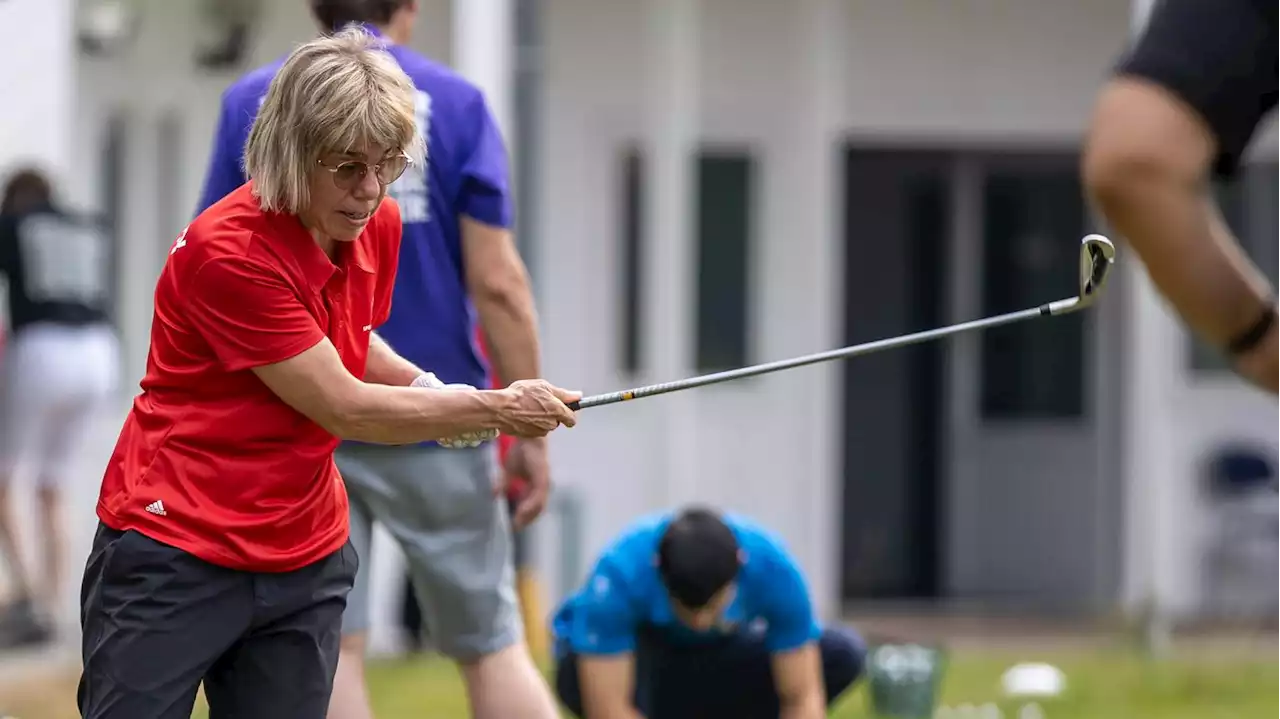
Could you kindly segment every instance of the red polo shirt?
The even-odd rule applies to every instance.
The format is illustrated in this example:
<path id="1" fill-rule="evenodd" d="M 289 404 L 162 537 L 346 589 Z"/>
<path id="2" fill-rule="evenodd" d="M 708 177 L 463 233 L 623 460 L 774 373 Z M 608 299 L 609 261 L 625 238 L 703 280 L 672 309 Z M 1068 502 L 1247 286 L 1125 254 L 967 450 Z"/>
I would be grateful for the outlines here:
<path id="1" fill-rule="evenodd" d="M 332 457 L 339 440 L 277 398 L 253 373 L 251 368 L 287 360 L 329 337 L 352 375 L 363 378 L 371 331 L 385 321 L 390 311 L 401 233 L 400 208 L 386 198 L 358 240 L 339 244 L 338 260 L 331 262 L 294 216 L 262 213 L 247 184 L 199 215 L 175 242 L 157 284 L 147 371 L 106 470 L 98 504 L 99 519 L 116 530 L 132 529 L 220 566 L 251 571 L 289 571 L 310 564 L 341 548 L 348 538 L 348 499 Z"/>

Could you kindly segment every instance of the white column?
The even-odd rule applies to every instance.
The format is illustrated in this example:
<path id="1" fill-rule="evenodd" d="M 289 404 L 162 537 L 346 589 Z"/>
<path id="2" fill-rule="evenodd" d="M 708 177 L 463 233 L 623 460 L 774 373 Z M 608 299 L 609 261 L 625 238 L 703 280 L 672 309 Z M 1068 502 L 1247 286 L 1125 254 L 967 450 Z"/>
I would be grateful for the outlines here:
<path id="1" fill-rule="evenodd" d="M 57 185 L 63 186 L 72 160 L 72 123 L 75 118 L 75 93 L 77 58 L 74 14 L 75 4 L 70 0 L 6 0 L 0 3 L 0 26 L 9 30 L 6 39 L 0 47 L 0 88 L 4 88 L 3 109 L 0 113 L 0 178 L 5 178 L 18 165 L 33 164 L 51 175 Z"/>
<path id="2" fill-rule="evenodd" d="M 802 51 L 793 64 L 794 111 L 789 112 L 788 158 L 777 158 L 771 171 L 787 171 L 795 200 L 786 209 L 791 237 L 760 237 L 761 243 L 771 243 L 768 277 L 789 278 L 787 289 L 774 288 L 773 293 L 790 295 L 805 312 L 785 319 L 786 330 L 775 335 L 782 341 L 768 356 L 778 357 L 845 344 L 843 286 L 845 245 L 841 189 L 844 164 L 842 122 L 846 98 L 843 79 L 848 7 L 846 0 L 801 0 L 795 3 L 795 46 Z M 835 362 L 781 374 L 772 381 L 791 383 L 783 413 L 800 425 L 786 436 L 804 443 L 804 459 L 796 468 L 799 491 L 788 514 L 802 523 L 791 527 L 819 614 L 827 619 L 838 619 L 841 606 L 840 590 L 842 526 L 832 508 L 839 505 L 842 493 L 843 395 L 841 391 L 842 367 Z M 796 241 L 809 250 L 796 252 Z M 806 278 L 798 286 L 794 278 Z"/>
<path id="3" fill-rule="evenodd" d="M 513 101 L 514 11 L 513 0 L 453 0 L 452 11 L 453 28 L 452 41 L 452 54 L 454 69 L 481 88 L 510 148 L 513 137 Z"/>
<path id="4" fill-rule="evenodd" d="M 71 145 L 76 62 L 74 39 L 73 4 L 70 0 L 10 0 L 0 3 L 0 27 L 12 29 L 0 49 L 0 87 L 5 91 L 0 114 L 0 184 L 20 167 L 33 166 L 50 175 L 60 196 L 67 196 L 66 181 L 72 154 Z M 8 316 L 4 300 L 0 298 L 0 316 Z"/>
<path id="5" fill-rule="evenodd" d="M 1124 602 L 1129 609 L 1146 615 L 1149 648 L 1160 653 L 1167 646 L 1170 601 L 1176 591 L 1179 563 L 1187 561 L 1180 551 L 1177 523 L 1179 490 L 1172 482 L 1182 475 L 1176 467 L 1178 439 L 1173 421 L 1175 397 L 1181 365 L 1185 362 L 1184 335 L 1169 308 L 1158 295 L 1137 257 L 1121 245 L 1128 328 L 1125 416 L 1125 435 L 1128 439 L 1125 465 L 1127 514 L 1125 532 Z M 1154 4 L 1153 0 L 1133 0 L 1133 35 L 1140 33 Z"/>
<path id="6" fill-rule="evenodd" d="M 648 0 L 645 34 L 645 155 L 647 167 L 644 192 L 646 198 L 642 293 L 646 301 L 642 331 L 645 369 L 660 382 L 692 375 L 696 308 L 693 181 L 699 126 L 698 83 L 698 0 Z M 661 479 L 654 477 L 659 506 L 679 504 L 696 496 L 696 449 L 695 426 L 696 390 L 650 399 L 655 435 L 663 437 Z"/>

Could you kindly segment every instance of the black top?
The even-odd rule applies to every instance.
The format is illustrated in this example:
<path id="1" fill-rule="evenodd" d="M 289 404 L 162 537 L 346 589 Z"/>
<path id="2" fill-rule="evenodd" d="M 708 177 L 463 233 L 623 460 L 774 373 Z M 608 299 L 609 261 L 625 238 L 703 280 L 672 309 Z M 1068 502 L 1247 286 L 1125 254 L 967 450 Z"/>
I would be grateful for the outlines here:
<path id="1" fill-rule="evenodd" d="M 1220 175 L 1230 177 L 1236 173 L 1243 154 L 1262 119 L 1277 105 L 1277 0 L 1157 0 L 1141 37 L 1119 64 L 1117 73 L 1140 77 L 1160 85 L 1182 99 L 1203 118 L 1216 137 L 1218 148 L 1215 170 Z"/>
<path id="2" fill-rule="evenodd" d="M 110 249 L 107 236 L 95 223 L 47 206 L 20 214 L 0 216 L 0 272 L 8 279 L 11 328 L 15 334 L 31 324 L 50 323 L 75 326 L 106 322 L 109 297 Z"/>

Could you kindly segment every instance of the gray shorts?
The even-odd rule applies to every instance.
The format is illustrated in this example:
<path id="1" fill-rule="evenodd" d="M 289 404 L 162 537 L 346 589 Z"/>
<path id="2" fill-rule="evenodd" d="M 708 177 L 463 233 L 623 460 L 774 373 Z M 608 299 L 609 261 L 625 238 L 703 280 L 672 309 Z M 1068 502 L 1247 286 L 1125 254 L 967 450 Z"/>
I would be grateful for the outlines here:
<path id="1" fill-rule="evenodd" d="M 343 633 L 367 631 L 370 619 L 369 555 L 373 523 L 381 524 L 401 547 L 421 607 L 424 625 L 438 651 L 457 660 L 469 661 L 495 652 L 522 640 L 523 628 L 515 587 L 511 535 L 505 501 L 492 491 L 498 470 L 495 446 L 489 444 L 473 449 L 446 449 L 434 446 L 406 446 L 392 447 L 343 444 L 335 455 L 349 494 L 351 509 L 351 540 L 362 561 L 343 619 Z"/>

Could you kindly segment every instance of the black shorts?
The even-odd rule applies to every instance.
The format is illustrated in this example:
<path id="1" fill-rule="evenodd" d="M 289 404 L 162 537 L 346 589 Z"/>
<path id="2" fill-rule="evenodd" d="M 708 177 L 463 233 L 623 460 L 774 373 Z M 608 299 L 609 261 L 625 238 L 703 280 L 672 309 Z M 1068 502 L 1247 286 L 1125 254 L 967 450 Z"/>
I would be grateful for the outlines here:
<path id="1" fill-rule="evenodd" d="M 667 719 L 697 719 L 701 717 L 731 717 L 735 719 L 776 719 L 780 711 L 780 701 L 772 675 L 772 656 L 760 635 L 735 634 L 716 641 L 694 645 L 677 645 L 665 639 L 660 630 L 649 628 L 639 631 L 634 657 L 635 667 L 633 706 L 645 716 Z M 865 666 L 867 649 L 863 639 L 851 630 L 840 628 L 825 629 L 818 642 L 828 707 L 859 679 Z M 572 716 L 583 717 L 582 693 L 578 671 L 578 655 L 564 650 L 557 659 L 554 680 L 557 696 Z"/>
<path id="2" fill-rule="evenodd" d="M 1277 0 L 1157 0 L 1142 36 L 1120 62 L 1116 73 L 1149 80 L 1169 90 L 1200 114 L 1217 138 L 1219 152 L 1214 170 L 1224 178 L 1234 175 L 1259 123 L 1277 105 Z"/>
<path id="3" fill-rule="evenodd" d="M 82 584 L 83 670 L 77 694 L 81 717 L 99 719 L 189 719 L 201 681 L 210 707 L 210 718 L 315 719 L 326 716 L 338 656 L 342 613 L 359 564 L 350 542 L 334 554 L 298 570 L 284 573 L 252 573 L 219 567 L 133 531 L 119 532 L 99 524 Z"/>

